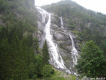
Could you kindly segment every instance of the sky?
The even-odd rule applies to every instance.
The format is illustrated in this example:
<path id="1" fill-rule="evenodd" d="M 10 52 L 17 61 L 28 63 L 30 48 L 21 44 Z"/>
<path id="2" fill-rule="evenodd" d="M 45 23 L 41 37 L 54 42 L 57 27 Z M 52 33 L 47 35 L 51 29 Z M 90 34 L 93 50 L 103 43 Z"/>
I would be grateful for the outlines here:
<path id="1" fill-rule="evenodd" d="M 40 6 L 48 4 L 55 3 L 60 1 L 62 0 L 35 0 L 35 4 L 36 6 Z"/>
<path id="2" fill-rule="evenodd" d="M 100 13 L 106 14 L 106 0 L 71 0 L 74 1 L 82 6 L 86 8 L 97 12 L 102 12 Z M 36 6 L 40 6 L 48 4 L 55 3 L 60 1 L 62 0 L 35 0 L 35 4 Z"/>

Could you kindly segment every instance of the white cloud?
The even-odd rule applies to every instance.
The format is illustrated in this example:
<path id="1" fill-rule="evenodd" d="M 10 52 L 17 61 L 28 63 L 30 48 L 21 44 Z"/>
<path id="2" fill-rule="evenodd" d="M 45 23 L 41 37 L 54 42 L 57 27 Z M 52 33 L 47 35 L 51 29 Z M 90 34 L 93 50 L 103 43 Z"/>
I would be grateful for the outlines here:
<path id="1" fill-rule="evenodd" d="M 84 7 L 86 7 L 88 9 L 95 10 L 93 11 L 101 12 L 106 14 L 106 3 L 105 5 L 106 1 L 106 0 L 72 0 L 83 6 Z"/>

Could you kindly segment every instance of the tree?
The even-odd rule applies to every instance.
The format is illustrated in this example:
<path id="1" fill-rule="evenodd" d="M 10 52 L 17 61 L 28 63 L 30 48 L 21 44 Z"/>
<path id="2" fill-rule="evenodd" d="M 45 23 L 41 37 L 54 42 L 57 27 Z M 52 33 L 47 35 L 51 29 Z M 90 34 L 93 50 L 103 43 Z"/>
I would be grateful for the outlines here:
<path id="1" fill-rule="evenodd" d="M 35 37 L 34 42 L 34 46 L 37 52 L 38 52 L 39 46 L 38 39 L 39 38 Z"/>
<path id="2" fill-rule="evenodd" d="M 51 76 L 53 72 L 54 71 L 50 65 L 44 65 L 44 66 L 41 72 L 44 78 L 48 77 L 52 77 Z"/>
<path id="3" fill-rule="evenodd" d="M 82 75 L 83 73 L 84 76 L 91 77 L 95 78 L 100 75 L 104 75 L 106 72 L 106 60 L 104 56 L 103 55 L 103 51 L 101 50 L 100 49 L 95 43 L 95 41 L 94 43 L 91 39 L 91 41 L 86 42 L 84 46 L 82 48 L 82 52 L 80 53 L 81 57 L 79 58 L 78 63 L 76 66 L 76 67 L 78 71 L 78 73 Z"/>
<path id="4" fill-rule="evenodd" d="M 45 41 L 42 52 L 43 59 L 43 63 L 44 65 L 47 64 L 45 65 L 49 64 L 49 60 L 48 62 L 49 58 L 49 54 L 48 49 L 47 42 Z"/>
<path id="5" fill-rule="evenodd" d="M 35 74 L 37 74 L 37 77 L 42 77 L 41 71 L 43 67 L 43 63 L 41 54 L 36 54 L 35 57 Z"/>

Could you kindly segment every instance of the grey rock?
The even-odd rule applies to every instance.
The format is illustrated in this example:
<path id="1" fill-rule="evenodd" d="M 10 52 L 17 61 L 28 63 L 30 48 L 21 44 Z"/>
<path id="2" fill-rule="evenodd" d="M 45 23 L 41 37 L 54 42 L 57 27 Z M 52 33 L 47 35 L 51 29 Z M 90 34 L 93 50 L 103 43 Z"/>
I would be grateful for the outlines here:
<path id="1" fill-rule="evenodd" d="M 75 68 L 73 66 L 73 61 L 71 52 L 72 48 L 72 44 L 71 40 L 69 36 L 69 34 L 71 34 L 73 38 L 76 43 L 75 44 L 76 48 L 79 48 L 78 44 L 79 44 L 77 41 L 77 36 L 73 34 L 70 30 L 66 30 L 69 28 L 63 29 L 61 29 L 61 25 L 60 18 L 57 16 L 53 14 L 52 15 L 51 22 L 51 26 L 50 31 L 52 35 L 53 39 L 53 40 L 58 46 L 59 52 L 61 55 L 64 61 L 65 65 L 69 70 L 70 68 L 70 70 L 72 73 L 73 75 L 75 71 L 76 72 Z M 45 40 L 45 35 L 44 31 L 46 22 L 44 23 L 42 23 L 41 18 L 40 16 L 42 15 L 38 15 L 38 19 L 39 17 L 38 22 L 38 27 L 39 31 L 37 36 L 39 41 L 39 47 L 42 48 L 43 46 L 43 44 Z M 65 23 L 66 25 L 68 24 L 66 23 Z M 62 70 L 63 72 L 65 71 L 63 70 Z"/>

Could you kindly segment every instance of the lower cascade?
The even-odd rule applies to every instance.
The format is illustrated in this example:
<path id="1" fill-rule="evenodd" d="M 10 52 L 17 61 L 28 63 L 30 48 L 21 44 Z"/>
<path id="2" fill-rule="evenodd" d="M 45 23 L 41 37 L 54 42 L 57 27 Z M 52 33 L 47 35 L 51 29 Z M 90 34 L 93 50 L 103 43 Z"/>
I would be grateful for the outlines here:
<path id="1" fill-rule="evenodd" d="M 72 44 L 72 52 L 71 50 L 73 61 L 74 65 L 72 66 L 75 67 L 73 66 L 77 64 L 78 52 L 76 48 L 75 47 L 73 39 L 71 35 L 72 34 L 69 34 Z"/>

